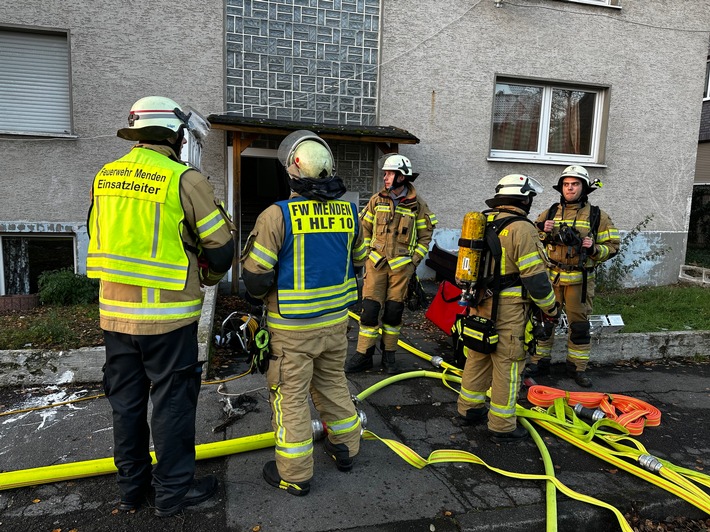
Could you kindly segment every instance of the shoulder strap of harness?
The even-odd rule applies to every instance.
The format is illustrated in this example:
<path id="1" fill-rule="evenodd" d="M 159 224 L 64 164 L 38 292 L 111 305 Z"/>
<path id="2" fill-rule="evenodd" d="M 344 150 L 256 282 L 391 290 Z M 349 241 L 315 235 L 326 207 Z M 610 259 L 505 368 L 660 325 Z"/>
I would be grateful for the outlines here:
<path id="1" fill-rule="evenodd" d="M 491 313 L 491 320 L 496 321 L 500 292 L 505 288 L 515 285 L 519 280 L 519 274 L 514 274 L 502 276 L 500 268 L 502 255 L 502 249 L 499 236 L 500 232 L 506 227 L 512 223 L 518 221 L 525 221 L 534 226 L 534 222 L 516 212 L 503 209 L 490 209 L 482 212 L 486 215 L 492 212 L 500 212 L 512 214 L 512 216 L 498 219 L 486 224 L 486 228 L 484 234 L 484 239 L 495 262 L 492 280 L 486 283 L 493 294 L 493 299 Z"/>

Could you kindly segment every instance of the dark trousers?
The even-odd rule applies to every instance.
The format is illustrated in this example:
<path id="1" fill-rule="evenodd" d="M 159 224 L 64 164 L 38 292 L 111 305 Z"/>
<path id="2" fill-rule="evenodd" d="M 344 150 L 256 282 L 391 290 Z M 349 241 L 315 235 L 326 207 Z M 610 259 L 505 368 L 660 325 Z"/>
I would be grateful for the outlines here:
<path id="1" fill-rule="evenodd" d="M 195 424 L 197 400 L 201 381 L 202 363 L 198 361 L 197 324 L 193 323 L 169 333 L 157 335 L 134 335 L 105 331 L 106 361 L 104 369 L 104 389 L 113 410 L 114 444 L 114 461 L 118 471 L 118 484 L 123 500 L 137 500 L 152 481 L 156 494 L 156 506 L 169 506 L 180 500 L 192 484 L 195 467 Z M 151 473 L 151 458 L 149 452 L 149 440 L 152 435 L 157 462 Z M 153 405 L 150 428 L 148 424 L 148 397 Z"/>

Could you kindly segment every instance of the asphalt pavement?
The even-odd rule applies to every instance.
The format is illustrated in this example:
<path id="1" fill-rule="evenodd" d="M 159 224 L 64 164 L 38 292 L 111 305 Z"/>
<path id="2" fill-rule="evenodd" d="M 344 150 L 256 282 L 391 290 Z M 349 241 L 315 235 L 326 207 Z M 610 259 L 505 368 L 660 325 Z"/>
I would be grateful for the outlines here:
<path id="1" fill-rule="evenodd" d="M 0 531 L 63 532 L 210 530 L 235 532 L 426 531 L 430 532 L 537 531 L 546 529 L 545 481 L 510 478 L 476 463 L 441 463 L 416 469 L 380 441 L 366 440 L 351 472 L 339 472 L 318 441 L 314 450 L 315 472 L 308 497 L 295 497 L 269 486 L 261 477 L 262 465 L 273 457 L 272 447 L 198 461 L 197 475 L 216 474 L 220 484 L 216 497 L 171 518 L 157 518 L 149 506 L 131 514 L 117 512 L 118 494 L 113 473 L 0 491 Z M 655 455 L 692 470 L 710 472 L 710 364 L 703 358 L 679 360 L 662 359 L 656 361 L 595 366 L 589 372 L 594 382 L 593 391 L 626 395 L 644 400 L 662 411 L 660 426 L 647 428 L 636 439 Z M 540 453 L 531 440 L 513 444 L 491 443 L 485 426 L 458 428 L 450 422 L 456 411 L 456 393 L 434 378 L 418 377 L 391 384 L 369 395 L 359 406 L 367 416 L 367 429 L 381 437 L 401 442 L 424 458 L 439 449 L 465 449 L 490 466 L 511 472 L 543 474 Z M 104 397 L 55 407 L 0 416 L 0 471 L 7 472 L 112 456 L 112 426 L 110 408 Z M 704 512 L 674 495 L 577 448 L 539 427 L 553 461 L 557 478 L 569 488 L 612 504 L 623 514 L 659 521 L 671 516 L 708 517 Z M 268 433 L 272 429 L 264 376 L 256 374 L 219 384 L 203 384 L 198 407 L 197 444 L 206 444 Z M 10 412 L 102 392 L 98 383 L 74 383 L 0 388 L 0 412 Z M 558 531 L 619 531 L 618 521 L 611 511 L 557 494 Z M 449 351 L 447 336 L 422 321 L 422 312 L 406 312 L 402 339 L 432 356 Z M 552 376 L 538 379 L 538 383 L 569 391 L 584 391 L 564 375 L 564 364 L 554 364 Z M 360 394 L 387 376 L 375 370 L 349 377 L 352 394 Z M 437 371 L 425 361 L 400 349 L 396 357 L 404 364 Z M 243 361 L 236 359 L 221 369 L 223 375 L 245 369 Z M 354 352 L 358 325 L 351 319 L 350 352 Z"/>

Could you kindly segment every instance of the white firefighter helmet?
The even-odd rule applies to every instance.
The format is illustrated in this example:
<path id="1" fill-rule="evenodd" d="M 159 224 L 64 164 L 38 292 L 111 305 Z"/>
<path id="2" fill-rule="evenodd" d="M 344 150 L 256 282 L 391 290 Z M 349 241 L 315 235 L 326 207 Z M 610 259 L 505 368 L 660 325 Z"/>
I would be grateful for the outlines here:
<path id="1" fill-rule="evenodd" d="M 187 127 L 187 121 L 182 118 L 186 116 L 182 111 L 177 103 L 170 98 L 159 96 L 149 96 L 140 99 L 133 104 L 128 117 L 129 126 L 118 130 L 117 135 L 121 138 L 128 140 L 166 140 L 177 136 L 182 127 Z"/>
<path id="2" fill-rule="evenodd" d="M 579 179 L 582 183 L 585 190 L 589 190 L 593 185 L 590 180 L 588 172 L 583 166 L 577 165 L 570 165 L 565 168 L 560 175 L 557 184 L 553 188 L 562 194 L 562 183 L 564 178 L 569 177 Z"/>
<path id="3" fill-rule="evenodd" d="M 558 183 L 552 187 L 555 190 L 562 194 L 562 183 L 565 177 L 570 177 L 579 179 L 582 183 L 584 189 L 582 194 L 582 198 L 589 193 L 603 186 L 603 183 L 598 179 L 591 180 L 587 170 L 583 166 L 577 165 L 570 165 L 563 170 L 558 180 Z"/>
<path id="4" fill-rule="evenodd" d="M 386 157 L 382 166 L 382 170 L 388 171 L 399 171 L 405 176 L 412 177 L 413 175 L 411 161 L 406 157 L 399 154 L 393 154 Z"/>
<path id="5" fill-rule="evenodd" d="M 523 198 L 529 197 L 531 198 L 543 191 L 543 186 L 534 178 L 521 174 L 509 174 L 502 178 L 498 183 L 496 187 L 496 197 L 503 196 L 517 196 Z"/>
<path id="6" fill-rule="evenodd" d="M 326 142 L 313 132 L 306 130 L 299 130 L 291 133 L 280 143 L 277 156 L 291 176 L 296 168 L 298 173 L 295 177 L 319 179 L 330 177 L 334 174 L 334 160 L 330 148 Z"/>

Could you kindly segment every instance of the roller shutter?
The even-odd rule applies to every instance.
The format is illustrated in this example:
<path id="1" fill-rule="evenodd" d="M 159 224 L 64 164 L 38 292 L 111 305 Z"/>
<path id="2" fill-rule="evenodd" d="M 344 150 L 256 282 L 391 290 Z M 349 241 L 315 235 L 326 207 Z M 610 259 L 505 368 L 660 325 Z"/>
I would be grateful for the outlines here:
<path id="1" fill-rule="evenodd" d="M 70 87 L 70 71 L 68 38 L 66 34 L 49 34 L 0 30 L 0 133 L 72 134 Z"/>

